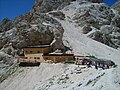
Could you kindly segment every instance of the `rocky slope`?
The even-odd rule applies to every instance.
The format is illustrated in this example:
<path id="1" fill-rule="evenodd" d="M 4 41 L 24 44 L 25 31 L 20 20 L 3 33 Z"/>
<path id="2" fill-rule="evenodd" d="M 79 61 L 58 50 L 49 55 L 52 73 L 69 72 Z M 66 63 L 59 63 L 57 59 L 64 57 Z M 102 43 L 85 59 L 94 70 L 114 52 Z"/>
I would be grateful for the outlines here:
<path id="1" fill-rule="evenodd" d="M 13 73 L 17 70 L 18 65 L 16 63 L 16 59 L 12 56 L 5 53 L 1 51 L 0 52 L 0 83 L 3 81 Z"/>
<path id="2" fill-rule="evenodd" d="M 79 67 L 75 65 L 59 64 L 41 64 L 40 67 L 23 67 L 18 69 L 16 73 L 15 73 L 9 78 L 2 83 L 0 85 L 0 89 L 3 90 L 57 90 L 55 89 L 60 90 L 119 90 L 120 80 L 120 69 L 114 69 L 114 68 L 107 70 L 98 70 L 89 68 L 83 68 L 86 66 L 81 66 Z M 82 68 L 81 71 L 78 71 L 76 70 L 80 68 Z M 107 81 L 106 79 L 107 77 Z"/>
<path id="3" fill-rule="evenodd" d="M 59 22 L 53 19 L 47 15 L 45 14 L 36 14 L 31 16 L 30 13 L 25 15 L 24 15 L 14 20 L 15 25 L 14 28 L 13 28 L 6 32 L 0 33 L 0 38 L 1 48 L 5 45 L 10 44 L 8 43 L 12 43 L 12 46 L 15 48 L 21 48 L 26 46 L 35 45 L 42 45 L 46 44 L 46 45 L 50 44 L 54 39 L 56 44 L 57 43 L 61 46 L 56 46 L 57 48 L 62 47 L 62 39 L 61 41 L 63 32 L 64 31 Z"/>
<path id="4" fill-rule="evenodd" d="M 82 6 L 76 7 L 75 5 L 74 7 L 76 11 L 75 13 L 71 15 L 73 22 L 77 23 L 76 24 L 76 27 L 80 27 L 84 28 L 82 30 L 82 32 L 85 34 L 89 37 L 95 40 L 105 44 L 114 48 L 118 48 L 120 45 L 119 37 L 120 33 L 119 30 L 120 32 L 120 23 L 118 22 L 119 18 L 119 16 L 115 15 L 111 9 L 109 7 L 102 3 L 99 4 L 95 3 L 96 4 L 92 3 L 85 2 L 84 4 L 78 3 Z"/>
<path id="5" fill-rule="evenodd" d="M 28 46 L 34 45 L 53 44 L 53 49 L 59 48 L 61 49 L 65 49 L 62 40 L 62 36 L 64 31 L 62 27 L 59 22 L 51 17 L 49 17 L 46 13 L 51 12 L 49 11 L 57 10 L 57 12 L 55 12 L 49 13 L 58 18 L 64 20 L 65 16 L 60 10 L 64 8 L 65 6 L 70 5 L 71 2 L 76 1 L 76 0 L 36 0 L 36 2 L 32 10 L 24 15 L 20 15 L 22 16 L 16 18 L 12 21 L 9 21 L 1 25 L 1 26 L 5 26 L 0 30 L 1 31 L 0 36 L 0 48 L 1 48 L 5 45 L 11 43 L 14 48 L 20 48 L 30 45 Z M 116 16 L 109 7 L 102 3 L 101 2 L 100 4 L 101 0 L 77 0 L 78 3 L 79 4 L 78 7 L 73 7 L 75 11 L 75 12 L 71 17 L 70 19 L 77 24 L 75 25 L 83 28 L 83 33 L 86 34 L 90 32 L 91 31 L 95 31 L 87 36 L 102 43 L 115 48 L 118 48 L 120 44 L 119 34 L 120 28 L 119 30 L 120 25 L 119 20 L 120 17 Z M 115 27 L 110 30 L 108 29 L 112 27 Z"/>
<path id="6" fill-rule="evenodd" d="M 118 0 L 113 6 L 112 4 L 112 8 L 116 10 L 119 15 L 120 15 L 120 0 Z"/>

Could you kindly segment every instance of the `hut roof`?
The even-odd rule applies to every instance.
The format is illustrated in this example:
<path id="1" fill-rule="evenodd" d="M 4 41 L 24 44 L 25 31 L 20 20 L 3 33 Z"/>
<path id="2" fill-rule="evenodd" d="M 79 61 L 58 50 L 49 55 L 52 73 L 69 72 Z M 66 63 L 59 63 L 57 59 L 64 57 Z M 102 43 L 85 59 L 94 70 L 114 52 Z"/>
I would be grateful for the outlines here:
<path id="1" fill-rule="evenodd" d="M 41 48 L 50 47 L 50 45 L 38 45 L 36 46 L 28 46 L 23 48 Z"/>

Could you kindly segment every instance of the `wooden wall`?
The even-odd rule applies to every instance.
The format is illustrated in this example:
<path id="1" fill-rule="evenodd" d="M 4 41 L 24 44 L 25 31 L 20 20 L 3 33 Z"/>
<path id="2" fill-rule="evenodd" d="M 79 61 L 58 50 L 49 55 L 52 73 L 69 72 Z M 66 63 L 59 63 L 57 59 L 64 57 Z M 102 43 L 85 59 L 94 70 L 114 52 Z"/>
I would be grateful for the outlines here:
<path id="1" fill-rule="evenodd" d="M 26 54 L 25 57 L 25 61 L 32 62 L 36 62 L 34 61 L 41 62 L 45 62 L 45 60 L 44 60 L 42 55 L 44 54 Z"/>
<path id="2" fill-rule="evenodd" d="M 50 47 L 47 47 L 43 48 L 24 48 L 23 51 L 24 49 L 24 54 L 34 54 L 41 53 L 46 54 L 50 52 Z"/>
<path id="3" fill-rule="evenodd" d="M 58 63 L 61 62 L 63 62 L 67 60 L 74 60 L 74 56 L 65 56 L 61 55 L 63 56 L 43 56 L 44 60 L 47 61 L 47 60 Z"/>

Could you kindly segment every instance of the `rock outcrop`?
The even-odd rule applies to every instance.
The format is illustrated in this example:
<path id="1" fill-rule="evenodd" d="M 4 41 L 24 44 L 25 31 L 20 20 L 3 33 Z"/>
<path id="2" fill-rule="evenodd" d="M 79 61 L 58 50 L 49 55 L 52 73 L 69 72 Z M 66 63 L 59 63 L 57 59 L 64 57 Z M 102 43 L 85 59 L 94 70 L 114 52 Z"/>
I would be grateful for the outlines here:
<path id="1" fill-rule="evenodd" d="M 5 26 L 0 28 L 0 48 L 2 48 L 11 43 L 13 48 L 18 49 L 20 49 L 26 46 L 45 45 L 52 44 L 53 49 L 58 49 L 56 48 L 63 49 L 64 49 L 64 44 L 63 46 L 62 38 L 64 31 L 64 30 L 60 23 L 55 18 L 62 20 L 65 20 L 65 16 L 66 17 L 61 10 L 62 9 L 65 7 L 66 7 L 75 1 L 78 2 L 78 3 L 80 7 L 78 8 L 76 8 L 76 10 L 75 14 L 71 17 L 73 22 L 75 22 L 78 27 L 82 27 L 83 29 L 83 33 L 86 34 L 90 32 L 95 28 L 101 33 L 103 33 L 99 36 L 103 39 L 103 35 L 106 35 L 102 32 L 101 31 L 101 27 L 104 27 L 104 25 L 112 25 L 115 27 L 116 27 L 120 28 L 120 24 L 119 21 L 120 17 L 116 15 L 115 14 L 109 7 L 102 3 L 101 4 L 102 0 L 36 0 L 35 4 L 30 12 L 27 13 L 18 17 L 13 20 L 12 21 L 8 20 L 1 25 L 3 26 Z M 116 39 L 113 38 L 112 37 L 110 42 L 115 43 L 114 45 L 107 44 L 108 45 L 114 47 L 119 47 L 119 40 L 115 38 Z M 91 33 L 93 34 L 89 36 L 92 38 L 105 44 L 104 41 L 98 40 L 97 38 L 99 37 L 94 36 L 95 34 Z M 117 33 L 119 33 L 119 30 L 116 30 Z M 6 28 L 3 27 L 6 27 L 7 28 L 6 31 L 4 29 Z M 95 32 L 98 35 L 98 31 Z M 117 35 L 119 34 L 114 34 Z M 119 37 L 118 35 L 117 38 Z"/>
<path id="2" fill-rule="evenodd" d="M 10 30 L 12 27 L 13 29 L 13 26 L 12 21 L 7 18 L 4 18 L 0 23 L 0 33 Z"/>
<path id="3" fill-rule="evenodd" d="M 120 0 L 119 0 L 114 4 L 113 4 L 111 8 L 115 9 L 120 16 Z"/>
<path id="4" fill-rule="evenodd" d="M 12 56 L 0 51 L 0 83 L 3 81 L 16 71 L 18 67 L 18 63 L 17 65 L 15 58 Z"/>
<path id="5" fill-rule="evenodd" d="M 0 52 L 0 63 L 8 65 L 11 65 L 15 62 L 13 61 L 14 59 L 12 56 L 2 52 Z"/>
<path id="6" fill-rule="evenodd" d="M 36 0 L 36 4 L 34 5 L 34 9 L 32 10 L 39 12 L 44 13 L 58 9 L 62 9 L 63 7 L 69 4 L 71 4 L 69 3 L 73 0 Z"/>
<path id="7" fill-rule="evenodd" d="M 5 45 L 9 43 L 11 43 L 14 48 L 21 48 L 27 46 L 42 45 L 46 45 L 51 44 L 54 39 L 56 44 L 57 42 L 58 46 L 54 46 L 54 47 L 63 48 L 63 45 L 61 45 L 62 41 L 62 35 L 64 31 L 60 23 L 51 17 L 46 14 L 39 14 L 35 13 L 34 15 L 29 15 L 32 13 L 27 13 L 27 14 L 20 17 L 19 17 L 15 20 L 14 20 L 16 24 L 13 28 L 8 31 L 1 33 L 0 34 L 1 39 L 0 42 L 0 48 L 1 48 Z M 20 21 L 17 21 L 18 19 L 19 18 Z M 62 46 L 59 46 L 60 45 Z"/>
<path id="8" fill-rule="evenodd" d="M 87 34 L 90 33 L 89 35 L 87 36 L 95 40 L 105 44 L 111 47 L 116 48 L 120 47 L 119 41 L 120 42 L 119 38 L 120 32 L 119 34 L 120 26 L 120 21 L 119 23 L 120 18 L 119 15 L 118 15 L 111 10 L 110 7 L 109 7 L 102 3 L 96 4 L 97 3 L 85 2 L 84 3 L 80 3 L 81 7 L 79 8 L 77 8 L 76 13 L 72 16 L 72 20 L 75 22 L 77 27 L 81 27 L 83 28 L 82 30 L 83 34 Z M 94 29 L 94 32 L 91 31 L 93 31 Z M 89 32 L 93 32 L 91 33 Z"/>

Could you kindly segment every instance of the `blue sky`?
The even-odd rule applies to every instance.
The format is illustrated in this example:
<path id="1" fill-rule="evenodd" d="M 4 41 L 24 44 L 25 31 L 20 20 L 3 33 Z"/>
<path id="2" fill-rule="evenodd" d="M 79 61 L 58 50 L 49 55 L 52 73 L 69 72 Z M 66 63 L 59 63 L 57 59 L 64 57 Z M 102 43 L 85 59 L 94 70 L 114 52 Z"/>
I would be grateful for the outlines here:
<path id="1" fill-rule="evenodd" d="M 104 2 L 105 3 L 110 6 L 116 2 L 118 0 L 103 0 Z"/>
<path id="2" fill-rule="evenodd" d="M 35 0 L 0 0 L 0 21 L 4 18 L 6 17 L 10 19 L 14 19 L 14 18 L 27 12 L 30 10 L 31 10 L 31 9 L 34 4 Z M 118 0 L 104 0 L 104 2 L 110 6 Z"/>
<path id="3" fill-rule="evenodd" d="M 14 19 L 15 17 L 25 13 L 29 11 L 30 9 L 31 11 L 31 9 L 34 4 L 35 0 L 0 0 L 0 20 L 1 20 L 6 17 L 11 18 L 9 19 Z"/>

